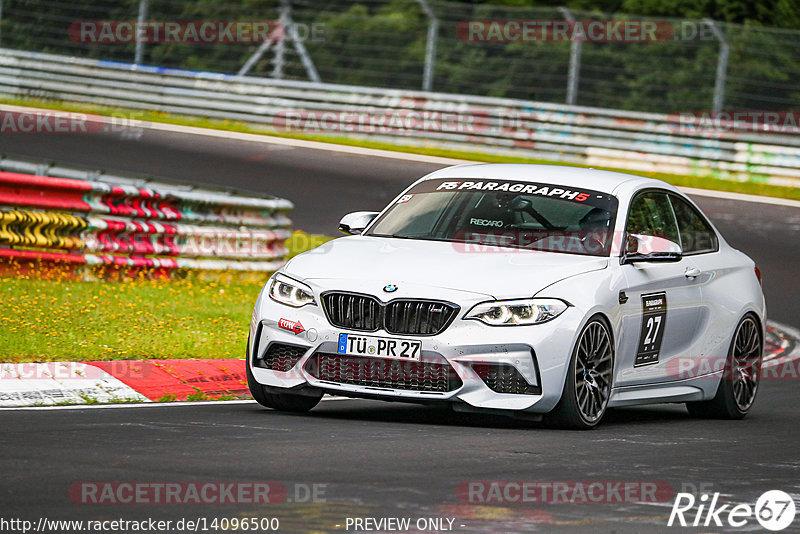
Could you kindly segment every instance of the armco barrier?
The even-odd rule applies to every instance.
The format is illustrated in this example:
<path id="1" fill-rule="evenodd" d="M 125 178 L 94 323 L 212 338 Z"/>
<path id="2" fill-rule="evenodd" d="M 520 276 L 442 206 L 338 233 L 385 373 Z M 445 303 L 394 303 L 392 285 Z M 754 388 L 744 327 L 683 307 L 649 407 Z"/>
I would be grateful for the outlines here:
<path id="1" fill-rule="evenodd" d="M 171 269 L 181 268 L 210 270 L 271 271 L 281 267 L 287 253 L 285 241 L 290 235 L 290 221 L 285 213 L 293 207 L 290 201 L 277 198 L 262 198 L 153 182 L 136 185 L 136 178 L 118 178 L 128 183 L 115 184 L 112 177 L 104 177 L 104 181 L 44 176 L 0 171 L 0 259 L 58 261 L 72 264 L 109 265 L 120 267 Z M 8 160 L 2 160 L 0 167 L 8 169 Z"/>
<path id="2" fill-rule="evenodd" d="M 432 145 L 456 150 L 481 151 L 600 166 L 764 182 L 779 185 L 800 186 L 800 135 L 785 130 L 768 132 L 739 123 L 725 124 L 725 131 L 709 131 L 701 121 L 681 119 L 679 115 L 645 113 L 507 99 L 265 79 L 200 72 L 183 71 L 12 50 L 0 49 L 0 96 L 16 98 L 32 97 L 248 122 L 276 130 L 336 134 L 411 145 Z"/>

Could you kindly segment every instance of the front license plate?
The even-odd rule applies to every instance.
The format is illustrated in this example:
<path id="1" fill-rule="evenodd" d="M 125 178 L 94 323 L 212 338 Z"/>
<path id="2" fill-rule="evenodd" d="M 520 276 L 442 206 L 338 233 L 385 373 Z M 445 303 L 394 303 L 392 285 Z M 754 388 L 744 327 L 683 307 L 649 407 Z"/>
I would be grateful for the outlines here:
<path id="1" fill-rule="evenodd" d="M 342 354 L 419 360 L 421 353 L 421 341 L 378 337 L 349 334 L 339 334 L 338 353 Z"/>

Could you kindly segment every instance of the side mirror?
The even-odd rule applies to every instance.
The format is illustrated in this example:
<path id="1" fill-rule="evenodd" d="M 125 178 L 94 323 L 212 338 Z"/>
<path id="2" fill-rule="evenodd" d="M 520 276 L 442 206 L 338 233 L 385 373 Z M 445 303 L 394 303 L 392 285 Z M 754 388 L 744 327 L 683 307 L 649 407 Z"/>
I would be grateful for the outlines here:
<path id="1" fill-rule="evenodd" d="M 347 214 L 340 221 L 338 228 L 343 233 L 351 235 L 359 235 L 377 216 L 380 212 L 373 212 L 361 211 Z"/>
<path id="2" fill-rule="evenodd" d="M 626 234 L 625 246 L 620 264 L 630 264 L 638 262 L 676 262 L 681 260 L 682 256 L 682 249 L 680 245 L 667 239 L 654 236 L 635 234 Z"/>

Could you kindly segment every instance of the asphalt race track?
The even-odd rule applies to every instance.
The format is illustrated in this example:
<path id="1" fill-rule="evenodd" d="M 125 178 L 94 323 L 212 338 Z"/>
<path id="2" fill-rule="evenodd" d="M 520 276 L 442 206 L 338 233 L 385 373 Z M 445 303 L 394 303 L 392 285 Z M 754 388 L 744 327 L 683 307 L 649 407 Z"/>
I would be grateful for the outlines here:
<path id="1" fill-rule="evenodd" d="M 352 400 L 326 400 L 309 414 L 293 415 L 266 410 L 253 403 L 136 407 L 0 410 L 0 502 L 4 517 L 63 519 L 159 519 L 243 517 L 278 517 L 281 532 L 345 532 L 347 517 L 452 518 L 455 532 L 722 532 L 730 528 L 667 528 L 670 504 L 603 503 L 599 504 L 484 504 L 466 501 L 457 490 L 470 481 L 652 481 L 696 494 L 720 492 L 722 501 L 753 503 L 765 490 L 782 489 L 797 498 L 800 493 L 800 460 L 797 453 L 800 400 L 797 378 L 763 381 L 754 411 L 742 422 L 692 420 L 680 404 L 612 410 L 602 427 L 592 432 L 566 432 L 505 418 L 457 414 L 445 408 Z M 137 141 L 109 135 L 10 135 L 2 137 L 1 154 L 44 158 L 110 170 L 153 174 L 196 183 L 232 186 L 289 198 L 297 204 L 293 216 L 298 229 L 333 234 L 341 214 L 361 209 L 378 209 L 408 182 L 440 165 L 169 133 L 145 131 Z M 762 269 L 770 319 L 799 327 L 800 209 L 703 197 L 694 198 L 732 244 L 750 254 Z M 138 482 L 278 482 L 287 488 L 287 501 L 264 505 L 95 505 L 74 503 L 68 491 L 73 484 L 89 481 Z M 305 498 L 314 484 L 320 492 L 315 503 Z M 800 518 L 785 532 L 800 531 Z M 749 531 L 761 531 L 754 520 Z"/>
<path id="2" fill-rule="evenodd" d="M 292 415 L 264 410 L 254 403 L 202 406 L 0 412 L 3 430 L 2 507 L 21 517 L 80 519 L 210 517 L 279 517 L 284 532 L 338 532 L 348 516 L 457 517 L 458 532 L 665 532 L 669 507 L 631 504 L 533 504 L 505 506 L 470 505 L 457 500 L 456 489 L 465 481 L 567 481 L 610 480 L 667 482 L 677 489 L 718 491 L 742 502 L 752 502 L 770 488 L 798 493 L 797 427 L 800 423 L 795 383 L 767 383 L 751 415 L 743 422 L 690 420 L 682 407 L 613 410 L 600 429 L 590 432 L 563 432 L 508 419 L 455 414 L 447 409 L 362 401 L 325 401 L 308 415 Z M 276 481 L 285 484 L 291 497 L 294 483 L 325 484 L 325 502 L 227 506 L 160 505 L 78 505 L 67 496 L 71 484 L 84 481 L 189 482 L 222 481 Z"/>

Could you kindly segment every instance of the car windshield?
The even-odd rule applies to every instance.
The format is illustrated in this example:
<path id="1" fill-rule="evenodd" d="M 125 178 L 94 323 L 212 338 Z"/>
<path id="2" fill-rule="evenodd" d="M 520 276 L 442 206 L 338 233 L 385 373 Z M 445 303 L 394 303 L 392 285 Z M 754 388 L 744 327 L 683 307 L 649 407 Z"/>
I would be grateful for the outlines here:
<path id="1" fill-rule="evenodd" d="M 498 247 L 599 256 L 609 256 L 618 201 L 612 195 L 596 191 L 559 185 L 501 180 L 448 179 L 423 181 L 403 194 L 371 227 L 365 235 L 380 237 L 444 241 L 464 244 L 477 250 L 483 247 Z"/>

